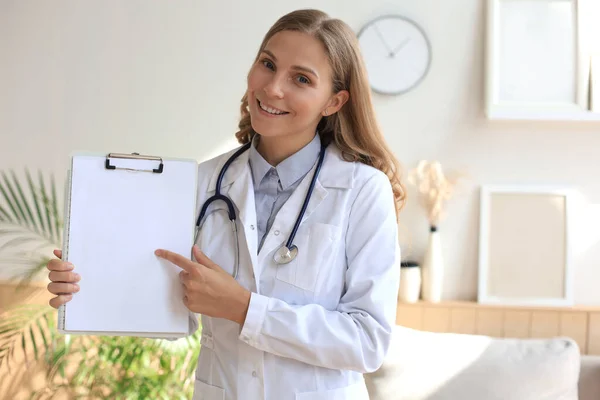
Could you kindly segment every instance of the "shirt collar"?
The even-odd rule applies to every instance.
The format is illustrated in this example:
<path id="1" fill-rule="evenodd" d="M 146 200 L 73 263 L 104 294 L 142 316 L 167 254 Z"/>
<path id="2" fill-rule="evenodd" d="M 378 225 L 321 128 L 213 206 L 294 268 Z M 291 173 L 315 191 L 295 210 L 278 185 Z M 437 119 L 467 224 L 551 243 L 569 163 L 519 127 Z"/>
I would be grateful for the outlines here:
<path id="1" fill-rule="evenodd" d="M 283 190 L 285 190 L 308 173 L 313 166 L 317 159 L 320 151 L 321 145 L 320 135 L 317 133 L 311 142 L 295 153 L 277 165 L 276 170 Z M 258 141 L 258 135 L 254 136 L 249 152 L 249 161 L 255 185 L 259 185 L 266 174 L 273 168 L 260 154 L 256 148 Z"/>
<path id="2" fill-rule="evenodd" d="M 252 144 L 249 150 L 249 163 L 253 178 L 255 186 L 258 187 L 262 181 L 264 177 L 272 167 L 258 152 L 256 148 L 258 143 L 258 136 L 259 135 L 255 134 L 252 140 Z"/>

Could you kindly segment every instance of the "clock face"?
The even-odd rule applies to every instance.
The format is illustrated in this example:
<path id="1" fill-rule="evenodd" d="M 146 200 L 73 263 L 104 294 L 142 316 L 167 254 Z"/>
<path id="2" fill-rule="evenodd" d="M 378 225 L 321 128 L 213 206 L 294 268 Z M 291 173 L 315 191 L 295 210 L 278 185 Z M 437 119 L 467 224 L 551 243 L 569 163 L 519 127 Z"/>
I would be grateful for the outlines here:
<path id="1" fill-rule="evenodd" d="M 430 44 L 423 30 L 413 22 L 403 17 L 397 16 L 386 16 L 377 19 L 366 25 L 358 34 L 358 38 L 372 89 L 376 92 L 384 94 L 401 94 L 415 87 L 425 76 L 428 72 L 431 60 L 431 49 Z"/>

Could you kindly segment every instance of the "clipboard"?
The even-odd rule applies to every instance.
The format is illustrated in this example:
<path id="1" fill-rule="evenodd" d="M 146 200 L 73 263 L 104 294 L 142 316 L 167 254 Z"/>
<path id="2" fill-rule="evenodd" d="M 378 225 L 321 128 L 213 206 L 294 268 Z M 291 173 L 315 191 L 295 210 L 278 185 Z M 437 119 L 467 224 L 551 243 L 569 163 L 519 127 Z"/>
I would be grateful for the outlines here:
<path id="1" fill-rule="evenodd" d="M 190 328 L 190 313 L 183 303 L 183 292 L 179 279 L 180 268 L 154 255 L 155 249 L 162 248 L 191 257 L 195 226 L 198 163 L 194 160 L 116 153 L 103 154 L 75 153 L 71 156 L 65 187 L 65 219 L 63 239 L 63 260 L 72 263 L 81 276 L 80 289 L 69 302 L 58 308 L 58 332 L 65 334 L 154 337 L 174 339 L 188 335 Z"/>

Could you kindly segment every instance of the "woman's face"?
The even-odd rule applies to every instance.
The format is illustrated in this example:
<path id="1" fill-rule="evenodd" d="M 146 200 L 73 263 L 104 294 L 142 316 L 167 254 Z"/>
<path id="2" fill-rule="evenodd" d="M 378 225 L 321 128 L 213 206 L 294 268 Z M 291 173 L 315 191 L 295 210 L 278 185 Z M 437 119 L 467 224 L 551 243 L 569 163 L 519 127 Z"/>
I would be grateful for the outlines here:
<path id="1" fill-rule="evenodd" d="M 294 31 L 283 31 L 274 35 L 268 42 L 248 74 L 248 105 L 253 129 L 263 137 L 276 137 L 287 136 L 306 143 L 314 136 L 318 124 L 322 116 L 336 112 L 344 104 L 348 92 L 332 93 L 332 72 L 327 55 L 320 41 L 310 35 Z"/>

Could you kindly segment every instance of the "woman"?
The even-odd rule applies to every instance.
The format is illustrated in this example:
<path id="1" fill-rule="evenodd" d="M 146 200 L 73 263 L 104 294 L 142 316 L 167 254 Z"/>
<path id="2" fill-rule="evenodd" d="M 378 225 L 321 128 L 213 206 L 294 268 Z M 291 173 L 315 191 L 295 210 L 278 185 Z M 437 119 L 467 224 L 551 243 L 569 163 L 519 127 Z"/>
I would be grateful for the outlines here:
<path id="1" fill-rule="evenodd" d="M 281 17 L 266 35 L 247 78 L 247 90 L 243 98 L 237 140 L 251 146 L 231 163 L 221 183 L 222 192 L 233 201 L 238 217 L 238 251 L 223 202 L 211 203 L 193 250 L 194 260 L 160 249 L 155 254 L 181 267 L 180 275 L 185 295 L 183 301 L 189 310 L 202 315 L 202 346 L 197 368 L 194 399 L 369 399 L 362 375 L 381 366 L 388 347 L 396 313 L 400 252 L 398 244 L 397 215 L 404 202 L 404 188 L 400 182 L 398 164 L 385 142 L 375 120 L 367 78 L 354 33 L 347 25 L 316 10 L 300 10 Z M 50 292 L 58 295 L 49 302 L 55 308 L 68 301 L 79 288 L 73 267 L 55 259 L 49 263 Z M 217 176 L 233 151 L 199 165 L 198 208 L 215 192 Z M 325 156 L 293 243 L 298 249 L 297 256 L 289 263 L 279 265 L 274 258 L 291 233 L 311 185 L 322 149 Z"/>

